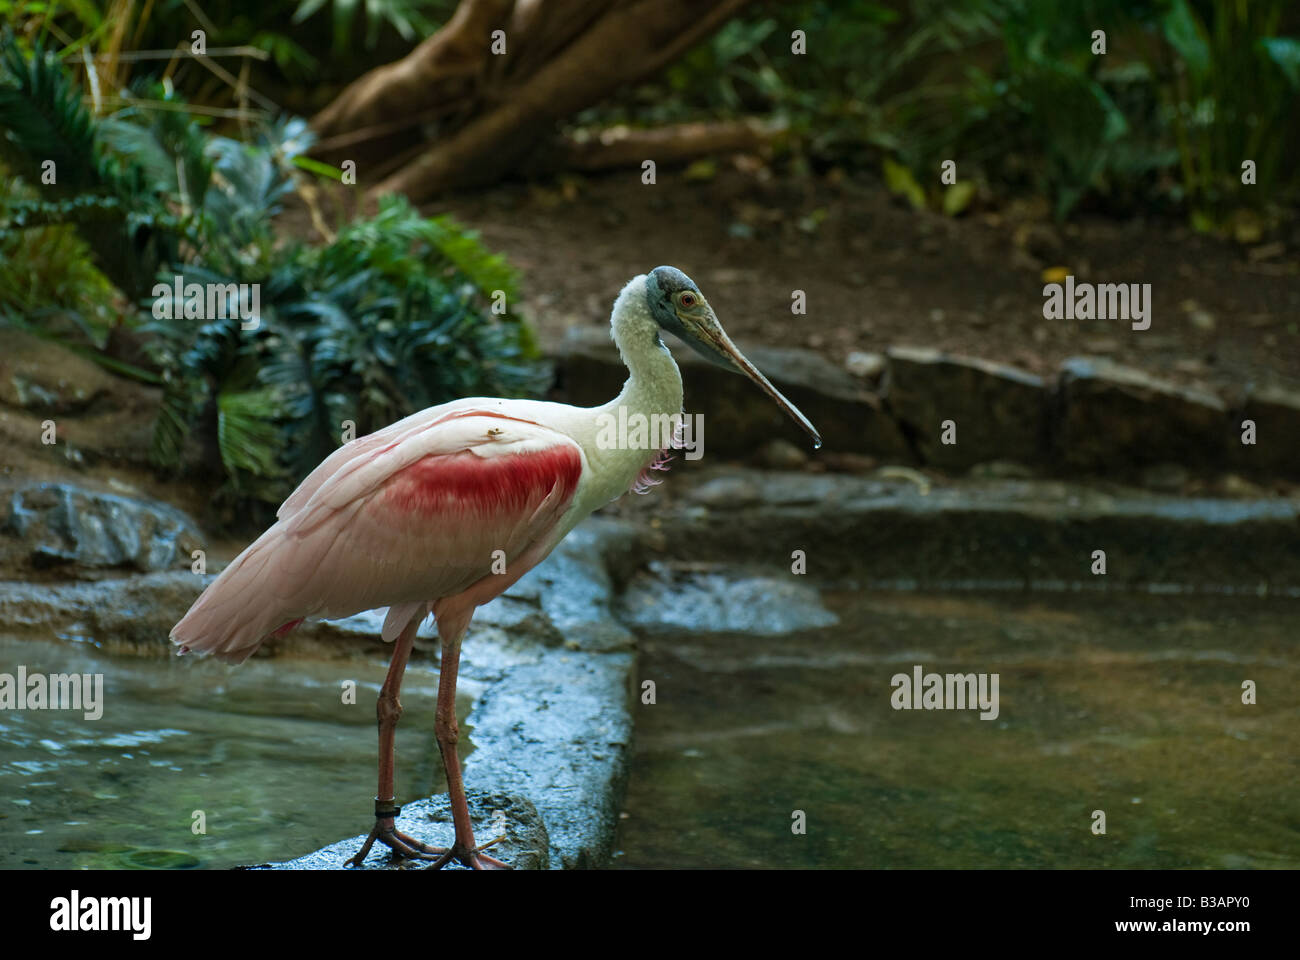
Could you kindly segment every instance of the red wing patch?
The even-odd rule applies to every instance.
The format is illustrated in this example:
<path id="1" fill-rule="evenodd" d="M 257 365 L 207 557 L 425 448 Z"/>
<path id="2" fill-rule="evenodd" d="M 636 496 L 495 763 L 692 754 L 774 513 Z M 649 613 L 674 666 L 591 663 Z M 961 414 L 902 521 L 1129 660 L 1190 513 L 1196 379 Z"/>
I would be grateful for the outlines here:
<path id="1" fill-rule="evenodd" d="M 304 618 L 298 618 L 283 624 L 272 632 L 270 636 L 276 639 L 281 638 L 289 633 L 302 623 Z"/>
<path id="2" fill-rule="evenodd" d="M 559 484 L 564 501 L 571 497 L 581 476 L 582 464 L 578 451 L 567 443 L 538 451 L 485 459 L 467 451 L 444 455 L 430 455 L 395 473 L 385 485 L 384 502 L 396 512 L 414 516 L 425 516 L 450 512 L 483 516 L 495 514 L 520 514 L 535 509 Z"/>

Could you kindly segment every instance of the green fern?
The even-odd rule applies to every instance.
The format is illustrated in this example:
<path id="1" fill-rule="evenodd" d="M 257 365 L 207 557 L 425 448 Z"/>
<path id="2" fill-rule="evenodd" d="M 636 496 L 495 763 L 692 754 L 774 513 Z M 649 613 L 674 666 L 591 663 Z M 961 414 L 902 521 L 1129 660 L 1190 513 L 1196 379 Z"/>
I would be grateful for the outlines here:
<path id="1" fill-rule="evenodd" d="M 448 214 L 425 221 L 429 226 L 428 237 L 430 242 L 454 268 L 480 292 L 490 297 L 497 291 L 502 291 L 508 305 L 514 303 L 518 295 L 518 274 L 501 255 L 492 253 L 482 243 L 477 232 L 467 230 Z"/>
<path id="2" fill-rule="evenodd" d="M 217 395 L 217 441 L 222 461 L 236 486 L 244 474 L 261 479 L 273 479 L 283 476 L 285 472 L 277 460 L 276 451 L 281 438 L 277 420 L 281 412 L 277 392 L 270 388 L 240 391 L 226 390 Z"/>

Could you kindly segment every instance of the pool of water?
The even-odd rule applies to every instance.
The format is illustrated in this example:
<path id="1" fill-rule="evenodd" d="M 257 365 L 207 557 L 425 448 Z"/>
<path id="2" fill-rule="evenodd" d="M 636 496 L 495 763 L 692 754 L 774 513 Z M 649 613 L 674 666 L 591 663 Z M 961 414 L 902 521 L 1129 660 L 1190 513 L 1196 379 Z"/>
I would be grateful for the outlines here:
<path id="1" fill-rule="evenodd" d="M 636 749 L 614 865 L 629 868 L 730 867 L 1013 868 L 1300 868 L 1300 604 L 1295 599 L 1114 594 L 942 594 L 866 591 L 825 595 L 840 625 L 783 637 L 678 632 L 643 635 L 639 680 L 654 680 L 656 703 L 636 706 Z M 999 715 L 986 721 L 970 710 L 894 710 L 891 678 L 918 665 L 926 672 L 999 674 Z M 1257 706 L 1241 703 L 1245 680 L 1257 686 Z M 1097 810 L 1105 814 L 1105 835 L 1092 832 Z M 800 810 L 807 832 L 793 831 Z"/>
<path id="2" fill-rule="evenodd" d="M 838 625 L 781 636 L 642 632 L 640 679 L 655 681 L 656 703 L 636 706 L 636 745 L 615 866 L 662 867 L 1300 867 L 1300 601 L 1278 597 L 868 590 L 824 593 Z M 2 671 L 103 673 L 107 706 L 99 721 L 68 711 L 0 711 L 0 866 L 11 868 L 218 868 L 296 856 L 368 829 L 375 774 L 374 700 L 386 666 L 378 659 L 331 661 L 256 660 L 235 669 L 212 660 L 109 657 L 88 643 L 35 641 L 0 635 Z M 437 673 L 429 662 L 413 662 L 404 683 L 405 716 L 398 735 L 398 793 L 403 800 L 445 790 L 432 732 Z M 998 717 L 984 721 L 971 710 L 894 710 L 890 678 L 920 665 L 924 672 L 998 674 Z M 1242 682 L 1256 684 L 1258 705 L 1241 704 Z M 1096 810 L 1106 813 L 1106 835 L 1092 833 Z M 355 703 L 344 703 L 341 684 L 356 681 Z M 206 816 L 206 834 L 191 831 L 197 809 Z M 473 684 L 463 684 L 460 715 L 467 713 Z M 807 832 L 791 831 L 798 811 Z"/>
<path id="3" fill-rule="evenodd" d="M 0 635 L 0 669 L 11 674 L 19 663 L 32 673 L 103 673 L 105 708 L 101 719 L 87 720 L 82 710 L 0 710 L 0 868 L 218 868 L 296 857 L 370 828 L 376 772 L 375 698 L 387 666 L 377 659 L 319 662 L 255 660 L 238 667 L 192 658 L 141 659 L 105 656 L 86 643 L 39 642 Z M 412 662 L 405 677 L 402 696 L 406 712 L 398 731 L 397 788 L 403 800 L 446 790 L 433 733 L 437 673 L 428 663 Z M 344 703 L 343 682 L 356 682 L 355 703 Z M 204 812 L 207 833 L 193 832 L 195 810 Z M 462 717 L 470 701 L 457 704 Z"/>

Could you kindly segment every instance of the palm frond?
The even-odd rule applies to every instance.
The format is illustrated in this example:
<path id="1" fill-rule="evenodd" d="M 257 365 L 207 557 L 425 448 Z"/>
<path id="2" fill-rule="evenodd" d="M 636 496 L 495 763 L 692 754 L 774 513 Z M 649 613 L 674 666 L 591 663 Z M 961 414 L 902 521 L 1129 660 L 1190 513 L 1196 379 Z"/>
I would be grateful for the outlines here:
<path id="1" fill-rule="evenodd" d="M 217 395 L 217 438 L 220 455 L 230 477 L 238 484 L 241 473 L 246 473 L 258 478 L 275 479 L 283 477 L 285 472 L 278 460 L 281 436 L 278 421 L 282 413 L 275 390 L 270 388 L 240 391 L 223 391 Z"/>
<path id="2" fill-rule="evenodd" d="M 6 162 L 17 172 L 33 182 L 39 182 L 47 161 L 53 161 L 55 194 L 62 196 L 106 187 L 107 172 L 95 133 L 94 123 L 68 73 L 54 53 L 37 44 L 30 59 L 23 54 L 12 31 L 6 29 L 0 36 L 0 122 Z"/>

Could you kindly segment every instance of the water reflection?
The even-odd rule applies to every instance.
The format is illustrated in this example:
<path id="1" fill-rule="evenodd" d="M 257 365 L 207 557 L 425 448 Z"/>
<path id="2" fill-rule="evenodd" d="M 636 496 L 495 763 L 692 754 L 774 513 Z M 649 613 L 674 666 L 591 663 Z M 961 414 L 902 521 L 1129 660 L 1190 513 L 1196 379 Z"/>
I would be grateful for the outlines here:
<path id="1" fill-rule="evenodd" d="M 193 658 L 137 659 L 102 655 L 85 644 L 45 643 L 0 636 L 0 660 L 6 673 L 24 663 L 30 673 L 104 673 L 105 711 L 100 721 L 86 721 L 81 711 L 0 710 L 0 866 L 8 868 L 215 868 L 297 856 L 368 828 L 375 773 L 374 700 L 386 666 L 378 660 L 324 662 L 252 661 L 238 668 Z M 445 790 L 432 733 L 437 674 L 428 663 L 411 663 L 402 690 L 407 712 L 398 733 L 398 779 L 404 798 Z M 355 703 L 344 703 L 341 683 L 356 681 Z M 196 811 L 202 811 L 207 834 L 193 833 Z"/>
<path id="2" fill-rule="evenodd" d="M 1294 600 L 1150 595 L 847 593 L 826 596 L 841 626 L 781 638 L 663 633 L 643 637 L 641 679 L 656 681 L 657 704 L 637 707 L 637 746 L 615 864 L 627 867 L 828 867 L 955 868 L 1162 867 L 1300 867 L 1300 710 L 1293 692 L 1300 687 L 1300 607 Z M 896 711 L 890 708 L 890 677 L 915 665 L 939 672 L 999 672 L 1002 709 L 996 721 L 980 721 L 977 711 Z M 1242 682 L 1257 684 L 1259 705 L 1242 705 Z M 1106 835 L 1092 834 L 1093 810 L 1106 813 Z M 807 817 L 806 835 L 791 832 L 796 810 Z"/>

